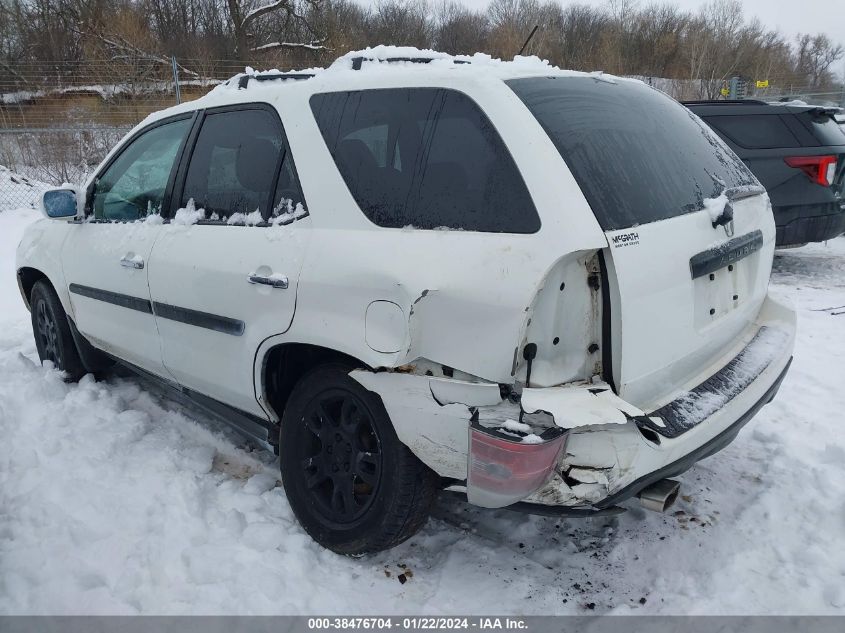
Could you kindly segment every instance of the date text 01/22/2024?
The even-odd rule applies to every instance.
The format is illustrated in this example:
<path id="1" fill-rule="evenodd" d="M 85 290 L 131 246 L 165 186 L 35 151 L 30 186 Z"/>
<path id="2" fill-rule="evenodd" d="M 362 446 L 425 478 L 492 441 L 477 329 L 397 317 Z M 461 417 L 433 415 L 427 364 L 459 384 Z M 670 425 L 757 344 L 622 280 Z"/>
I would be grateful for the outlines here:
<path id="1" fill-rule="evenodd" d="M 334 618 L 308 618 L 308 630 L 359 630 L 363 629 L 380 630 L 396 628 L 402 630 L 447 630 L 451 629 L 464 630 L 527 630 L 527 624 L 522 618 L 478 617 L 473 618 L 455 617 L 405 617 L 401 618 L 379 617 L 338 617 Z"/>

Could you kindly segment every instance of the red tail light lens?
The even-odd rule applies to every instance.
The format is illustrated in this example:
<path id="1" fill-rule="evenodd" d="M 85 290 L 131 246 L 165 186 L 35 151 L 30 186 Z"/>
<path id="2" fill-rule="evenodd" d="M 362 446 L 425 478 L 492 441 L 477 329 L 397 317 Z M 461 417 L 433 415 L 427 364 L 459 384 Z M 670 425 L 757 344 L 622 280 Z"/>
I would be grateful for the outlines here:
<path id="1" fill-rule="evenodd" d="M 565 443 L 567 435 L 561 434 L 551 439 L 534 443 L 525 443 L 518 440 L 505 439 L 473 425 L 470 430 L 470 440 L 469 471 L 467 491 L 470 503 L 484 507 L 503 507 L 519 501 L 534 492 L 547 481 Z"/>
<path id="2" fill-rule="evenodd" d="M 801 169 L 815 183 L 824 186 L 831 186 L 834 182 L 837 161 L 837 157 L 832 155 L 827 155 L 823 156 L 808 156 L 788 157 L 784 159 L 787 165 L 791 167 Z"/>

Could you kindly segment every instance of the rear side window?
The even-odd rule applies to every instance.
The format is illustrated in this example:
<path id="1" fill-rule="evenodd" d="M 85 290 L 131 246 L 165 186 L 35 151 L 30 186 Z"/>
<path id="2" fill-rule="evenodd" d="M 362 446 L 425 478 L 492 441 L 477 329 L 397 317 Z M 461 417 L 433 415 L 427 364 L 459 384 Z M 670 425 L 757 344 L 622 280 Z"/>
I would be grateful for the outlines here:
<path id="1" fill-rule="evenodd" d="M 181 201 L 183 208 L 192 198 L 196 207 L 205 209 L 207 218 L 225 220 L 236 213 L 248 215 L 258 210 L 264 220 L 270 217 L 274 198 L 279 198 L 275 191 L 277 169 L 284 145 L 280 125 L 273 114 L 263 109 L 210 113 L 205 117 L 192 154 L 185 181 Z"/>
<path id="2" fill-rule="evenodd" d="M 845 145 L 845 132 L 842 127 L 835 119 L 826 114 L 818 115 L 808 113 L 797 116 L 812 133 L 821 145 Z"/>
<path id="3" fill-rule="evenodd" d="M 410 226 L 422 229 L 448 228 L 487 232 L 532 233 L 539 229 L 540 221 L 526 186 L 508 150 L 487 117 L 469 97 L 457 91 L 437 88 L 402 88 L 319 94 L 311 98 L 311 107 L 322 135 L 345 182 L 360 208 L 371 221 L 380 226 L 395 228 Z"/>
<path id="4" fill-rule="evenodd" d="M 613 83 L 588 77 L 539 77 L 506 81 L 539 121 L 569 167 L 604 230 L 615 230 L 666 219 L 700 209 L 704 199 L 718 196 L 724 189 L 759 184 L 749 170 L 715 133 L 710 130 L 683 106 L 658 91 L 638 82 L 621 80 Z"/>
<path id="5" fill-rule="evenodd" d="M 715 116 L 705 117 L 704 120 L 716 130 L 741 147 L 750 149 L 794 148 L 802 145 L 789 129 L 779 115 L 738 115 L 736 116 Z"/>

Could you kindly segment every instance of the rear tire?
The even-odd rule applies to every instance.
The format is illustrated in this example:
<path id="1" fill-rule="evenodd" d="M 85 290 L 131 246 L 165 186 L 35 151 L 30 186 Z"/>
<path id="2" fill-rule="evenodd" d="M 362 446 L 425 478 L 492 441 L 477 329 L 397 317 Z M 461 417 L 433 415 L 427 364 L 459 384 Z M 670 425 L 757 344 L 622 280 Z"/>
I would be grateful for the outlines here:
<path id="1" fill-rule="evenodd" d="M 380 551 L 397 545 L 419 531 L 426 521 L 437 491 L 438 478 L 399 441 L 380 398 L 349 376 L 350 367 L 332 364 L 318 367 L 307 374 L 297 383 L 285 408 L 280 431 L 280 451 L 282 479 L 289 502 L 297 518 L 310 536 L 324 547 L 341 554 L 358 555 Z"/>
<path id="2" fill-rule="evenodd" d="M 67 382 L 75 382 L 87 373 L 81 360 L 71 332 L 67 316 L 53 287 L 45 280 L 40 280 L 34 284 L 30 297 L 32 327 L 39 356 L 42 363 L 47 360 L 51 361 L 58 370 L 65 371 Z"/>

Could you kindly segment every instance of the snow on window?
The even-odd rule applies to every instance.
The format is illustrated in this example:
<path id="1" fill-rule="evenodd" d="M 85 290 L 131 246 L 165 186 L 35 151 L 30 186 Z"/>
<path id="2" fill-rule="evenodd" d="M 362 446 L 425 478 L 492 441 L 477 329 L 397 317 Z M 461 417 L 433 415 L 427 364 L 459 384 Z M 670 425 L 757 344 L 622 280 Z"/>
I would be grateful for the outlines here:
<path id="1" fill-rule="evenodd" d="M 271 225 L 276 226 L 289 224 L 298 219 L 308 214 L 301 202 L 294 203 L 293 199 L 286 198 L 282 198 L 273 210 L 269 222 Z"/>
<path id="2" fill-rule="evenodd" d="M 205 219 L 205 209 L 196 209 L 193 198 L 190 198 L 185 207 L 178 209 L 172 221 L 173 224 L 189 226 L 195 224 L 199 221 Z"/>
<path id="3" fill-rule="evenodd" d="M 256 209 L 256 210 L 248 214 L 238 212 L 231 215 L 226 222 L 227 224 L 232 225 L 254 226 L 263 223 L 264 220 L 260 210 Z"/>

